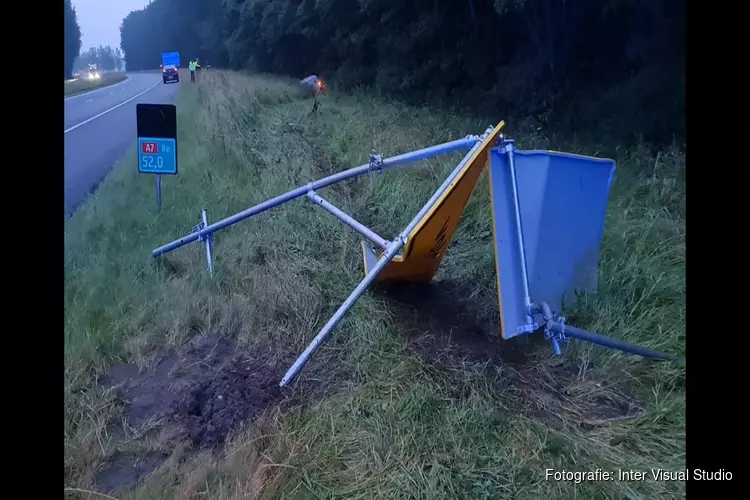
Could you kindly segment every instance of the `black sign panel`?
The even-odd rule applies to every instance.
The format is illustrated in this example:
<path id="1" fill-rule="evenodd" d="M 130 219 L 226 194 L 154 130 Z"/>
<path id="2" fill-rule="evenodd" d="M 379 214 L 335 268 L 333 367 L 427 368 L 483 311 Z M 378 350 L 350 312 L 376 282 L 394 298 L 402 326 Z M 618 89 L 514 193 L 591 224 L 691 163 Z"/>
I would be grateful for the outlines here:
<path id="1" fill-rule="evenodd" d="M 176 106 L 171 104 L 151 104 L 141 103 L 136 105 L 137 123 L 137 137 L 162 138 L 177 138 L 177 129 Z"/>
<path id="2" fill-rule="evenodd" d="M 138 168 L 140 173 L 176 175 L 178 170 L 177 161 L 177 149 L 176 138 L 177 134 L 176 119 L 176 106 L 168 104 L 137 104 L 136 108 L 137 120 L 138 150 Z"/>

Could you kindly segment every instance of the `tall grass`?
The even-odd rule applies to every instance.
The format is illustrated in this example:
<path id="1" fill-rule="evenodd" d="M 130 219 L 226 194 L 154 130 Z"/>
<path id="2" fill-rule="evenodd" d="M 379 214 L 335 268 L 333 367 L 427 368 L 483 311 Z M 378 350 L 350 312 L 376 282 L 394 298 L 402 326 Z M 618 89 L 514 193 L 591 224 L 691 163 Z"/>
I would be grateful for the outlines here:
<path id="1" fill-rule="evenodd" d="M 155 261 L 150 250 L 190 232 L 204 206 L 214 221 L 325 175 L 366 162 L 372 148 L 389 156 L 484 130 L 490 123 L 407 106 L 366 95 L 327 94 L 316 113 L 292 81 L 216 71 L 204 73 L 198 86 L 185 85 L 178 98 L 180 175 L 165 180 L 162 213 L 155 213 L 152 178 L 136 174 L 132 151 L 67 224 L 65 238 L 66 486 L 91 489 L 96 469 L 118 450 L 142 454 L 162 444 L 114 435 L 107 426 L 125 410 L 110 398 L 83 391 L 117 359 L 149 365 L 154 355 L 204 332 L 230 336 L 249 346 L 270 346 L 298 353 L 362 277 L 359 237 L 333 217 L 300 200 L 250 219 L 215 235 L 215 279 L 207 279 L 202 248 L 192 244 Z M 665 498 L 683 494 L 684 484 L 651 481 L 563 483 L 545 480 L 545 470 L 683 469 L 684 465 L 684 368 L 648 362 L 593 346 L 571 344 L 562 360 L 552 357 L 546 343 L 520 346 L 526 361 L 514 363 L 449 354 L 435 359 L 413 342 L 414 334 L 384 295 L 368 292 L 314 358 L 314 366 L 330 368 L 331 377 L 316 375 L 327 390 L 304 406 L 273 412 L 238 433 L 219 457 L 170 448 L 171 457 L 158 471 L 126 492 L 126 498 L 543 498 Z M 611 197 L 602 251 L 600 293 L 582 299 L 569 314 L 581 326 L 681 354 L 684 349 L 685 303 L 684 154 L 676 150 L 655 152 L 639 149 L 617 152 L 618 174 Z M 428 161 L 424 166 L 366 177 L 328 190 L 324 196 L 387 238 L 408 222 L 461 157 L 457 153 Z M 457 322 L 491 324 L 497 309 L 487 188 L 480 187 L 474 193 L 436 281 L 437 288 L 462 290 L 448 302 L 463 305 Z M 593 155 L 601 146 L 551 140 L 511 123 L 509 130 L 522 148 L 545 147 Z M 423 321 L 422 339 L 465 334 Z M 616 418 L 605 411 L 608 407 L 622 409 Z"/>

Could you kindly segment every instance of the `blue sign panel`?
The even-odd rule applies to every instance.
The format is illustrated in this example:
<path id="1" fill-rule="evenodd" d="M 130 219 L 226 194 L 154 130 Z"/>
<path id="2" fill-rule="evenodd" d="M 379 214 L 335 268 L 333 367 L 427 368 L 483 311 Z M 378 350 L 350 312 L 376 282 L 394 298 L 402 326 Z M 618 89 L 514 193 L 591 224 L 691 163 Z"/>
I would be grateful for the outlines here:
<path id="1" fill-rule="evenodd" d="M 162 53 L 162 65 L 165 66 L 173 65 L 179 68 L 180 64 L 180 59 L 179 52 L 168 52 L 166 53 Z"/>
<path id="2" fill-rule="evenodd" d="M 177 163 L 176 140 L 173 138 L 160 138 L 138 137 L 138 150 L 139 172 L 144 173 L 162 174 L 173 175 L 177 174 Z"/>
<path id="3" fill-rule="evenodd" d="M 522 237 L 526 257 L 530 296 L 533 302 L 547 302 L 554 312 L 560 313 L 575 298 L 575 294 L 593 292 L 597 289 L 599 255 L 611 183 L 614 175 L 615 164 L 613 160 L 581 156 L 550 151 L 533 151 L 513 150 L 523 235 L 519 235 L 516 227 L 513 190 L 508 154 L 495 147 L 490 154 L 490 185 L 497 272 L 499 303 L 503 339 L 508 339 L 523 333 L 527 317 L 522 286 L 523 278 L 519 248 Z"/>

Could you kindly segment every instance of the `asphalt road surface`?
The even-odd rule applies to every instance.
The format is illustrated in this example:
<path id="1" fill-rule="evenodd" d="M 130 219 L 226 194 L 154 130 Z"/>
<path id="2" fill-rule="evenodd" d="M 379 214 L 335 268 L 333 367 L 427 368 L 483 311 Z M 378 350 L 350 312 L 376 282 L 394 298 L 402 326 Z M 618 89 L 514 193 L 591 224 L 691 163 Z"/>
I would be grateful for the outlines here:
<path id="1" fill-rule="evenodd" d="M 115 164 L 136 141 L 136 103 L 151 103 L 160 104 L 171 103 L 182 83 L 163 84 L 160 73 L 129 73 L 128 78 L 123 82 L 65 99 L 64 135 L 65 139 L 65 181 L 64 208 L 66 217 L 70 216 L 109 172 Z"/>

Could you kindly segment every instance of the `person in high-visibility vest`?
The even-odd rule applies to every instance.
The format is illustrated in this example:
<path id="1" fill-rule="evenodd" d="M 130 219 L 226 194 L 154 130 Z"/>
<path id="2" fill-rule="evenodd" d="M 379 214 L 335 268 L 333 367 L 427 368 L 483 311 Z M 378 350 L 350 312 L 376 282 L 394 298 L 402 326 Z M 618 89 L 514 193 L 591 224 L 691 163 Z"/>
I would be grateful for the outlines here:
<path id="1" fill-rule="evenodd" d="M 197 58 L 196 60 L 192 60 L 189 62 L 189 66 L 188 66 L 190 73 L 191 82 L 195 83 L 195 73 L 196 69 L 200 67 L 199 63 Z"/>

